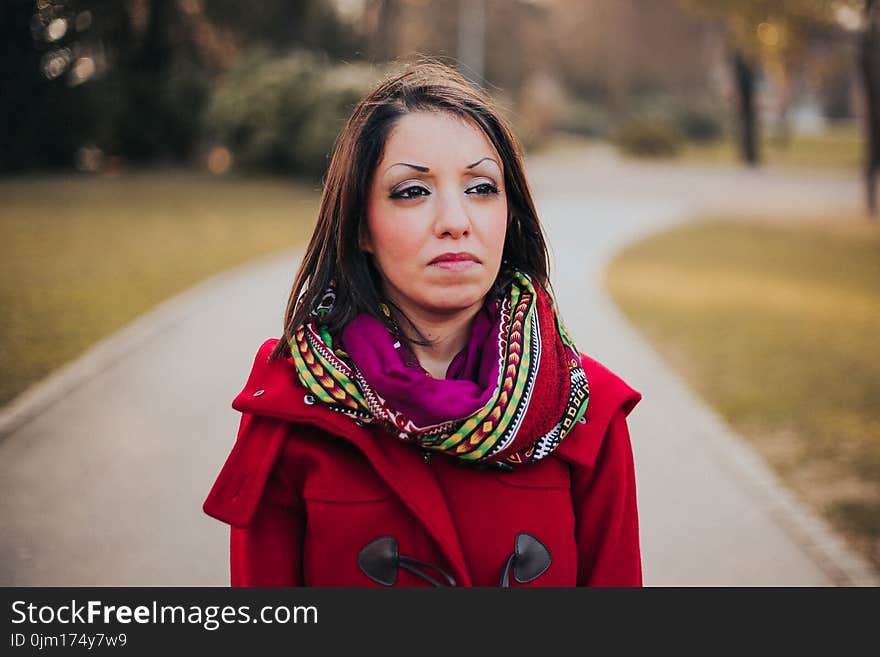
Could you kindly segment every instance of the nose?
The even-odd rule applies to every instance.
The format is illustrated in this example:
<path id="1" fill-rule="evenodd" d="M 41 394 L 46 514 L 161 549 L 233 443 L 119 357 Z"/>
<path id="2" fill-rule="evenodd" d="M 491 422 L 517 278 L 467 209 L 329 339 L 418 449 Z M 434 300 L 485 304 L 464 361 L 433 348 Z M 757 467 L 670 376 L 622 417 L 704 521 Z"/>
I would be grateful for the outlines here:
<path id="1" fill-rule="evenodd" d="M 450 237 L 454 239 L 458 239 L 469 234 L 471 227 L 471 222 L 464 197 L 460 190 L 454 189 L 442 194 L 442 202 L 437 204 L 437 215 L 435 219 L 435 235 L 439 237 Z"/>

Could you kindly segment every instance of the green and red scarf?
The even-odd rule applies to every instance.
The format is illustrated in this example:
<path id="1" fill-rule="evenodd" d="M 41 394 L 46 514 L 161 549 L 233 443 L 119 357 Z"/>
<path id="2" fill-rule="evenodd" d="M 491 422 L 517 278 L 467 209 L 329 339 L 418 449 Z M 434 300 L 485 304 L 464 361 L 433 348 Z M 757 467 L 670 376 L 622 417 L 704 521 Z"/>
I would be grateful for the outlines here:
<path id="1" fill-rule="evenodd" d="M 554 450 L 578 421 L 583 421 L 589 398 L 589 387 L 578 352 L 556 312 L 548 294 L 523 273 L 516 271 L 503 298 L 488 300 L 472 324 L 470 342 L 452 362 L 445 379 L 434 379 L 421 369 L 383 303 L 384 322 L 364 312 L 347 325 L 337 340 L 322 327 L 321 318 L 331 310 L 335 294 L 331 287 L 308 321 L 296 330 L 290 347 L 301 383 L 310 390 L 315 400 L 361 424 L 377 424 L 399 439 L 470 462 L 488 461 L 520 464 L 544 458 Z"/>

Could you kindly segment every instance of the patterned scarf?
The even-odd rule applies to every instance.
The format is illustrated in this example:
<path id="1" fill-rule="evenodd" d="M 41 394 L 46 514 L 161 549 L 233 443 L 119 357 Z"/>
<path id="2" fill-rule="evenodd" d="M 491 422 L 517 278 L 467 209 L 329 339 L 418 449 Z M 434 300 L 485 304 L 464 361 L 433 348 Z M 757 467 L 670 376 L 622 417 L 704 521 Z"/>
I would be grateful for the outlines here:
<path id="1" fill-rule="evenodd" d="M 323 328 L 321 320 L 332 308 L 335 294 L 331 286 L 310 319 L 296 330 L 290 346 L 300 382 L 312 392 L 317 401 L 361 424 L 376 423 L 401 440 L 472 462 L 498 462 L 520 464 L 541 459 L 553 451 L 585 413 L 590 391 L 578 353 L 546 293 L 523 273 L 516 270 L 504 297 L 487 301 L 473 323 L 469 345 L 451 362 L 446 379 L 434 379 L 419 367 L 386 306 L 382 306 L 384 322 L 362 312 L 343 329 L 341 345 Z"/>

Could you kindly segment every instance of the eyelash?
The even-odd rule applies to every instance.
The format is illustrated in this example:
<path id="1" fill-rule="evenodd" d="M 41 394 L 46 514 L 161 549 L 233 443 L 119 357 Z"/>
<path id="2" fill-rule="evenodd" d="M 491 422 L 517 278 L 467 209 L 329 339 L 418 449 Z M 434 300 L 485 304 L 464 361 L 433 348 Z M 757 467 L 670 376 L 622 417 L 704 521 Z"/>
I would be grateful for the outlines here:
<path id="1" fill-rule="evenodd" d="M 412 200 L 426 195 L 420 194 L 416 196 L 403 196 L 404 192 L 408 192 L 415 189 L 419 190 L 423 190 L 429 194 L 428 190 L 421 186 L 411 185 L 390 195 L 390 198 L 395 199 Z M 478 196 L 484 196 L 486 197 L 499 194 L 498 189 L 494 184 L 488 183 L 482 183 L 468 189 L 475 189 L 483 187 L 488 187 L 490 191 L 487 193 L 477 193 Z"/>

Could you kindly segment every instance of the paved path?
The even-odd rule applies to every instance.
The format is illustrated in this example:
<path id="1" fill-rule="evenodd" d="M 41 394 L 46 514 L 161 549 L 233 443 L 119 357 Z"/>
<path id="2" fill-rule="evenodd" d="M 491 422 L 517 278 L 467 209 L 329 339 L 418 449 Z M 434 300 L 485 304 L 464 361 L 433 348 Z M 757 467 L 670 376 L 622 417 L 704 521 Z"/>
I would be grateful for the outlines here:
<path id="1" fill-rule="evenodd" d="M 555 255 L 555 285 L 566 320 L 580 349 L 602 361 L 645 395 L 629 419 L 636 461 L 645 583 L 653 585 L 844 585 L 880 583 L 875 571 L 850 552 L 823 522 L 793 498 L 759 456 L 716 415 L 672 372 L 619 312 L 604 289 L 603 273 L 611 257 L 630 241 L 709 211 L 789 217 L 831 209 L 859 212 L 861 189 L 856 178 L 837 175 L 824 176 L 765 171 L 681 168 L 621 161 L 604 150 L 597 149 L 561 161 L 543 157 L 529 164 L 529 173 Z"/>
<path id="2" fill-rule="evenodd" d="M 238 416 L 228 404 L 244 383 L 254 351 L 264 338 L 278 334 L 282 307 L 295 269 L 295 255 L 286 254 L 217 277 L 164 304 L 33 391 L 17 407 L 0 414 L 0 528 L 0 585 L 226 585 L 228 529 L 200 512 L 201 502 L 234 439 Z M 529 175 L 555 251 L 555 280 L 565 318 L 580 347 L 622 375 L 646 396 L 629 420 L 636 454 L 646 584 L 660 585 L 824 585 L 867 581 L 873 576 L 813 517 L 792 500 L 755 455 L 670 372 L 610 303 L 601 285 L 601 273 L 612 254 L 626 242 L 685 218 L 697 208 L 759 206 L 782 209 L 827 207 L 843 199 L 859 200 L 857 181 L 834 178 L 777 177 L 738 171 L 684 171 L 618 162 L 600 150 L 561 158 L 535 158 L 528 163 Z"/>

